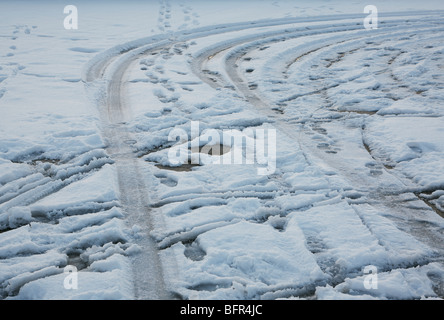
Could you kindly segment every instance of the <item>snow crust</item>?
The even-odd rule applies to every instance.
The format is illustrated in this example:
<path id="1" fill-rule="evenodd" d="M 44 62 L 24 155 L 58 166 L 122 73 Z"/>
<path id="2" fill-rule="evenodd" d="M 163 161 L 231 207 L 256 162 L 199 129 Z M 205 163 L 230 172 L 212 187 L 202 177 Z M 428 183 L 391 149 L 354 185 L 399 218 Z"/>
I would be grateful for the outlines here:
<path id="1" fill-rule="evenodd" d="M 194 1 L 114 2 L 107 4 L 79 2 L 79 30 L 63 29 L 63 6 L 53 3 L 1 2 L 0 12 L 5 12 L 0 27 L 0 299 L 136 299 L 134 261 L 143 249 L 136 244 L 141 238 L 153 240 L 159 250 L 167 290 L 186 299 L 440 299 L 444 298 L 443 232 L 444 192 L 443 1 L 373 1 L 381 15 L 378 30 L 363 29 L 363 5 L 344 1 Z M 147 235 L 142 224 L 133 223 L 125 206 L 116 161 L 107 132 L 106 89 L 121 65 L 131 60 L 123 80 L 122 100 L 129 110 L 124 124 L 129 144 L 141 169 L 140 178 L 147 186 L 152 229 Z M 258 174 L 264 163 L 246 164 L 248 149 L 231 141 L 253 141 L 258 130 L 277 130 L 276 169 L 266 176 Z M 174 143 L 167 138 L 173 129 L 181 129 L 189 138 L 185 143 L 195 166 L 171 165 L 169 155 Z M 204 137 L 205 129 L 218 134 L 228 152 L 220 156 L 191 151 L 193 140 Z M 66 266 L 75 266 L 78 289 L 66 289 Z M 367 266 L 376 267 L 378 288 L 366 288 Z M 221 164 L 238 151 L 242 154 L 242 164 Z M 199 122 L 199 136 L 193 136 L 191 122 Z M 101 62 L 110 62 L 103 71 Z M 261 103 L 274 107 L 265 110 Z"/>

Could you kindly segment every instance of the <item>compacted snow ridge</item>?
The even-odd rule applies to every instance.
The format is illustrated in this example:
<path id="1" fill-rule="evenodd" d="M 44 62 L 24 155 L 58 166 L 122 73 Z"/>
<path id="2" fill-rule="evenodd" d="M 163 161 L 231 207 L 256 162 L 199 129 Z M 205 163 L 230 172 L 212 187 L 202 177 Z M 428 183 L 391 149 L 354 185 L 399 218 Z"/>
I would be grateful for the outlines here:
<path id="1" fill-rule="evenodd" d="M 346 1 L 211 1 L 159 0 L 102 4 L 79 1 L 79 30 L 63 29 L 63 5 L 29 3 L 28 12 L 15 3 L 0 3 L 0 12 L 10 12 L 0 24 L 0 275 L 0 299 L 444 299 L 444 21 L 444 7 L 440 1 L 374 2 L 378 10 L 378 29 L 364 29 L 364 6 Z M 259 151 L 262 142 L 269 162 L 250 161 L 251 146 Z M 187 151 L 178 164 L 170 161 L 180 143 Z M 179 142 L 170 136 L 175 132 L 184 134 Z M 276 157 L 271 159 L 274 133 Z M 243 161 L 229 164 L 238 155 Z"/>

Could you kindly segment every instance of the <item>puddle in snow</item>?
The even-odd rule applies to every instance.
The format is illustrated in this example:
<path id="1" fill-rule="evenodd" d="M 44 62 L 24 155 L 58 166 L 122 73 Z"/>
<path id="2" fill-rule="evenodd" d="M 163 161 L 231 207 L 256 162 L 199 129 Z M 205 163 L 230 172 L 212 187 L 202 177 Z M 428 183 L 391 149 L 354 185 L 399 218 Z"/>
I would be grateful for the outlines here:
<path id="1" fill-rule="evenodd" d="M 192 153 L 204 153 L 213 156 L 220 156 L 228 152 L 232 149 L 228 146 L 220 144 L 217 144 L 212 146 L 207 145 L 201 146 L 195 148 L 191 148 Z M 189 160 L 188 162 L 183 164 L 179 166 L 170 166 L 159 164 L 155 164 L 156 167 L 163 170 L 169 170 L 179 172 L 187 172 L 192 171 L 192 168 L 202 166 L 199 164 L 194 164 Z"/>
<path id="2" fill-rule="evenodd" d="M 228 153 L 231 149 L 229 146 L 221 144 L 217 144 L 212 146 L 208 145 L 201 146 L 197 148 L 193 148 L 190 150 L 194 153 L 203 153 L 214 156 L 219 156 Z"/>
<path id="3" fill-rule="evenodd" d="M 167 166 L 159 164 L 154 165 L 159 169 L 164 170 L 169 170 L 179 172 L 187 172 L 192 171 L 193 168 L 201 165 L 197 164 L 186 163 L 179 166 Z"/>

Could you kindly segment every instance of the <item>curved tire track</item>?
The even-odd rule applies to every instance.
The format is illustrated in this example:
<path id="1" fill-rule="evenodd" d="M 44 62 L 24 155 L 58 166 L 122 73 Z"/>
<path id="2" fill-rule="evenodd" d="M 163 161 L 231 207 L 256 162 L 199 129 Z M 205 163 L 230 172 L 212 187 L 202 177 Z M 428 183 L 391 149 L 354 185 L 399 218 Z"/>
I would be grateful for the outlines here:
<path id="1" fill-rule="evenodd" d="M 98 106 L 102 112 L 104 126 L 103 133 L 109 144 L 108 151 L 116 165 L 123 209 L 127 213 L 129 224 L 141 225 L 147 236 L 138 243 L 143 249 L 134 262 L 136 297 L 140 299 L 172 298 L 165 286 L 161 261 L 158 256 L 158 246 L 149 235 L 153 230 L 148 208 L 153 206 L 148 197 L 149 187 L 141 178 L 141 163 L 129 142 L 134 140 L 125 123 L 131 119 L 130 107 L 125 104 L 124 92 L 126 72 L 135 60 L 157 50 L 168 49 L 177 43 L 219 34 L 228 34 L 235 31 L 265 27 L 283 26 L 295 23 L 319 21 L 329 21 L 361 17 L 356 15 L 335 16 L 300 19 L 291 18 L 205 27 L 141 39 L 113 48 L 93 59 L 85 70 L 84 78 L 87 88 L 103 93 L 104 99 L 98 100 Z M 301 32 L 302 28 L 276 30 L 266 33 L 256 33 L 215 45 L 194 57 L 191 68 L 199 78 L 214 88 L 227 87 L 226 83 L 211 78 L 205 70 L 205 63 L 215 55 L 228 50 L 234 51 L 226 60 L 226 70 L 233 88 L 240 92 L 248 102 L 265 115 L 273 119 L 274 125 L 300 145 L 310 163 L 325 162 L 335 167 L 339 172 L 353 181 L 356 190 L 368 191 L 368 186 L 375 182 L 367 177 L 350 175 L 349 168 L 338 166 L 338 156 L 332 154 L 328 155 L 313 147 L 312 142 L 305 133 L 293 124 L 287 122 L 285 118 L 273 111 L 275 106 L 261 96 L 246 83 L 238 67 L 240 59 L 249 51 L 257 48 L 257 42 L 271 44 L 306 35 L 334 32 L 329 30 L 329 25 L 324 29 Z M 393 209 L 390 204 L 394 201 L 403 202 L 395 194 L 378 194 L 378 203 Z M 172 234 L 160 242 L 163 247 L 175 242 L 194 237 L 194 234 L 188 235 Z M 310 50 L 297 57 L 293 57 L 287 64 L 287 70 L 301 58 L 339 42 L 333 42 Z M 355 31 L 363 27 L 350 24 L 341 31 Z M 406 209 L 402 204 L 395 209 L 401 211 Z M 357 39 L 352 36 L 344 42 Z M 327 89 L 321 87 L 315 94 Z M 399 184 L 398 178 L 392 177 Z M 388 177 L 392 174 L 386 170 Z M 236 51 L 236 46 L 242 49 Z M 204 231 L 207 227 L 201 226 Z"/>
<path id="2" fill-rule="evenodd" d="M 310 163 L 325 163 L 335 169 L 353 185 L 354 190 L 368 194 L 371 203 L 386 209 L 398 217 L 408 215 L 413 221 L 417 213 L 417 209 L 412 209 L 409 204 L 404 201 L 406 195 L 412 195 L 418 192 L 412 181 L 398 175 L 385 167 L 383 163 L 373 156 L 369 148 L 363 143 L 363 147 L 369 153 L 370 157 L 378 163 L 382 169 L 386 181 L 390 181 L 390 185 L 397 186 L 394 190 L 384 188 L 378 181 L 368 174 L 366 169 L 359 172 L 351 171 L 347 165 L 348 161 L 342 161 L 340 157 L 336 152 L 328 153 L 314 145 L 311 136 L 306 134 L 307 125 L 319 122 L 319 120 L 309 118 L 303 120 L 302 129 L 289 122 L 285 115 L 274 112 L 278 106 L 262 96 L 257 92 L 256 88 L 251 89 L 244 77 L 244 71 L 239 67 L 243 57 L 250 51 L 244 49 L 257 50 L 259 46 L 254 43 L 247 43 L 242 49 L 236 48 L 234 44 L 225 61 L 226 71 L 233 86 L 252 106 L 263 114 L 273 119 L 273 125 L 289 137 L 293 138 L 299 145 Z M 412 33 L 411 27 L 417 32 L 428 34 L 435 31 L 443 31 L 442 27 L 431 28 L 429 24 L 423 25 L 411 24 L 409 29 L 393 33 L 385 24 L 382 34 L 372 36 L 353 37 L 348 40 L 346 35 L 342 35 L 345 40 L 325 44 L 319 48 L 311 49 L 293 59 L 291 63 L 286 65 L 287 70 L 303 56 L 304 58 L 328 47 L 353 41 L 359 44 L 359 39 L 380 40 L 392 40 Z M 414 234 L 442 253 L 442 249 L 436 242 L 437 236 L 441 232 L 437 226 Z M 326 91 L 336 85 L 326 86 L 322 84 L 320 88 L 305 94 L 319 94 Z M 366 47 L 359 46 L 351 51 L 361 50 Z M 274 39 L 270 39 L 269 44 L 279 42 Z M 305 95 L 301 94 L 290 98 L 293 99 Z M 210 50 L 207 54 L 212 55 L 216 53 Z M 290 101 L 289 97 L 279 102 Z M 327 122 L 339 120 L 326 119 Z M 332 61 L 329 67 L 336 62 Z M 226 46 L 223 50 L 229 50 Z"/>
<path id="3" fill-rule="evenodd" d="M 115 163 L 117 169 L 121 203 L 130 225 L 137 225 L 141 227 L 147 236 L 138 242 L 142 249 L 133 262 L 135 282 L 135 295 L 137 299 L 159 299 L 172 298 L 165 286 L 162 267 L 158 254 L 156 245 L 149 235 L 153 230 L 148 208 L 150 204 L 148 187 L 141 178 L 140 161 L 127 141 L 134 141 L 125 125 L 130 118 L 130 108 L 126 106 L 122 95 L 125 73 L 134 61 L 142 55 L 147 55 L 157 50 L 168 49 L 174 44 L 211 35 L 267 26 L 273 26 L 293 23 L 301 19 L 288 18 L 273 20 L 230 24 L 199 28 L 188 31 L 182 31 L 175 34 L 161 35 L 137 40 L 114 47 L 93 58 L 85 67 L 82 78 L 86 85 L 86 89 L 91 99 L 96 102 L 101 112 L 103 125 L 103 134 L 108 143 L 108 152 Z M 307 18 L 311 22 L 314 18 Z"/>

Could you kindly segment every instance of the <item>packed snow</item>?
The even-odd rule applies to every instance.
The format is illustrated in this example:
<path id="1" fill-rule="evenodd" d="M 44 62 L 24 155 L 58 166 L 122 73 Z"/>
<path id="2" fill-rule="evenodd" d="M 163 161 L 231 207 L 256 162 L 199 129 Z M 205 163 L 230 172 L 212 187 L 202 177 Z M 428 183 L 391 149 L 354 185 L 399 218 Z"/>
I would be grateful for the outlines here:
<path id="1" fill-rule="evenodd" d="M 5 299 L 327 299 L 444 299 L 444 44 L 444 6 L 442 1 L 373 1 L 378 10 L 378 29 L 367 30 L 362 23 L 367 15 L 361 2 L 264 0 L 242 1 L 163 0 L 155 1 L 77 2 L 78 28 L 64 29 L 64 2 L 1 2 L 0 46 L 0 298 Z"/>

